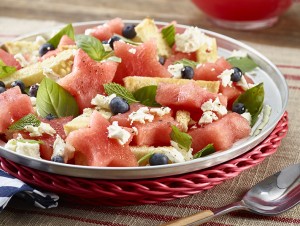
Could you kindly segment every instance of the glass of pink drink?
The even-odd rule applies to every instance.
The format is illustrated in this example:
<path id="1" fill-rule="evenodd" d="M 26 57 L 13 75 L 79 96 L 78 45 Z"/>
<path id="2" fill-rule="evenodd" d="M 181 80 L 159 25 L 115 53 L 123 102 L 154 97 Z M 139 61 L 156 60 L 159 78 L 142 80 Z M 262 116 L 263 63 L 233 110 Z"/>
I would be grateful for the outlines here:
<path id="1" fill-rule="evenodd" d="M 269 27 L 275 24 L 278 20 L 279 16 L 287 10 L 292 4 L 294 0 L 192 0 L 193 3 L 206 14 L 212 21 L 212 22 L 221 27 L 236 29 L 247 30 L 263 28 Z"/>

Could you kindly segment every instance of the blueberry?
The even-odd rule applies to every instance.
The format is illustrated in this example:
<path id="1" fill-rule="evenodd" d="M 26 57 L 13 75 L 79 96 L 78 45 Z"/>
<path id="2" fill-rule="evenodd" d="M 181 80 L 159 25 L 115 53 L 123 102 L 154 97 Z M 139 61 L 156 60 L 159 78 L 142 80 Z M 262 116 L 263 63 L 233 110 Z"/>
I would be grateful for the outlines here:
<path id="1" fill-rule="evenodd" d="M 245 105 L 242 103 L 234 103 L 232 107 L 232 111 L 235 112 L 239 114 L 243 114 L 246 110 Z"/>
<path id="2" fill-rule="evenodd" d="M 163 165 L 168 164 L 168 160 L 169 160 L 167 156 L 161 153 L 156 153 L 152 155 L 149 160 L 149 164 L 152 166 L 157 165 Z"/>
<path id="3" fill-rule="evenodd" d="M 185 79 L 192 79 L 194 76 L 194 71 L 192 67 L 188 66 L 184 66 L 184 67 L 181 71 L 182 78 Z"/>
<path id="4" fill-rule="evenodd" d="M 45 117 L 45 118 L 50 121 L 51 120 L 55 119 L 57 117 L 55 116 L 50 113 Z"/>
<path id="5" fill-rule="evenodd" d="M 57 156 L 53 156 L 51 159 L 51 161 L 55 162 L 64 163 L 64 158 L 62 156 L 58 155 Z"/>
<path id="6" fill-rule="evenodd" d="M 109 105 L 111 112 L 115 115 L 119 113 L 124 113 L 128 111 L 129 111 L 130 107 L 126 100 L 120 97 L 116 97 L 112 99 Z"/>
<path id="7" fill-rule="evenodd" d="M 108 43 L 112 49 L 114 49 L 113 44 L 115 41 L 119 41 L 120 39 L 120 37 L 116 36 L 112 36 L 108 41 Z"/>
<path id="8" fill-rule="evenodd" d="M 42 45 L 41 46 L 39 50 L 39 54 L 41 57 L 47 53 L 48 51 L 56 49 L 55 48 L 52 44 L 48 43 L 46 43 Z"/>
<path id="9" fill-rule="evenodd" d="M 162 56 L 159 56 L 159 63 L 162 65 L 164 65 L 166 60 L 166 58 Z"/>
<path id="10" fill-rule="evenodd" d="M 232 82 L 236 82 L 240 81 L 243 74 L 241 70 L 237 67 L 235 67 L 231 68 L 235 71 L 231 74 L 231 80 Z"/>
<path id="11" fill-rule="evenodd" d="M 125 25 L 122 31 L 122 35 L 126 38 L 131 39 L 135 37 L 136 36 L 135 25 L 133 24 L 129 24 Z"/>
<path id="12" fill-rule="evenodd" d="M 29 96 L 34 97 L 38 96 L 37 95 L 37 92 L 39 87 L 40 86 L 36 84 L 31 86 L 30 85 L 29 92 Z"/>
<path id="13" fill-rule="evenodd" d="M 0 87 L 0 94 L 6 91 L 6 88 L 1 86 Z"/>
<path id="14" fill-rule="evenodd" d="M 25 88 L 26 88 L 24 83 L 20 80 L 17 80 L 11 83 L 11 87 L 19 86 L 22 93 L 25 93 Z"/>
<path id="15" fill-rule="evenodd" d="M 4 87 L 5 89 L 5 85 L 4 82 L 0 81 L 0 87 Z"/>

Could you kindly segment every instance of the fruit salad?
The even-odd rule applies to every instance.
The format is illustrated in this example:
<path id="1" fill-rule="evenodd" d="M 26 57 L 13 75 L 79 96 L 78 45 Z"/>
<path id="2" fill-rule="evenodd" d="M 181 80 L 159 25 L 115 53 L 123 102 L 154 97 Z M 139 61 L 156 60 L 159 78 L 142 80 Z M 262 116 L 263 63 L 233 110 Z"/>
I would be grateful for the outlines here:
<path id="1" fill-rule="evenodd" d="M 5 43 L 0 50 L 0 139 L 4 148 L 0 151 L 9 151 L 39 159 L 43 159 L 65 164 L 107 167 L 120 167 L 149 166 L 179 163 L 205 157 L 215 152 L 228 150 L 239 140 L 254 136 L 252 127 L 256 124 L 264 105 L 264 88 L 262 83 L 256 85 L 248 74 L 258 66 L 245 51 L 236 50 L 227 58 L 218 55 L 217 41 L 196 27 L 178 28 L 175 21 L 164 26 L 157 26 L 153 19 L 147 18 L 136 24 L 126 24 L 119 17 L 102 24 L 85 30 L 85 34 L 75 34 L 73 26 L 69 24 L 49 37 L 37 36 L 35 41 L 17 41 Z M 265 115 L 269 115 L 271 111 L 266 106 Z M 262 130 L 264 124 L 257 129 Z"/>

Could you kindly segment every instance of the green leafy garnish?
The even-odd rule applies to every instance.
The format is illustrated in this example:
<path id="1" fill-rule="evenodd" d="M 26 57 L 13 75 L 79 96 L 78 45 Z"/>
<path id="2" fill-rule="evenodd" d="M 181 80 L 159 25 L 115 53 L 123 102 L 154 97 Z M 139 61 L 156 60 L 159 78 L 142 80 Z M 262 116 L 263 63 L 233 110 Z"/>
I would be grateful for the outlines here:
<path id="1" fill-rule="evenodd" d="M 208 144 L 208 145 L 199 151 L 195 154 L 193 156 L 194 160 L 195 159 L 209 155 L 215 152 L 215 148 L 214 148 L 213 144 Z"/>
<path id="2" fill-rule="evenodd" d="M 96 38 L 92 36 L 88 35 L 76 35 L 75 39 L 76 41 L 76 45 L 89 55 L 92 59 L 96 61 L 100 61 L 109 57 L 113 56 L 112 51 L 106 52 L 102 43 Z"/>
<path id="3" fill-rule="evenodd" d="M 226 60 L 234 67 L 238 67 L 243 73 L 251 71 L 257 67 L 259 66 L 248 56 L 246 57 L 231 57 Z"/>
<path id="4" fill-rule="evenodd" d="M 173 64 L 183 64 L 185 66 L 189 66 L 193 68 L 197 68 L 195 67 L 199 64 L 197 62 L 184 58 L 182 59 L 177 61 Z"/>
<path id="5" fill-rule="evenodd" d="M 39 144 L 44 144 L 44 142 L 40 140 L 36 140 L 24 139 L 17 139 L 17 142 L 27 143 L 34 144 L 38 143 Z"/>
<path id="6" fill-rule="evenodd" d="M 161 30 L 161 33 L 164 39 L 171 48 L 174 45 L 175 41 L 175 26 L 172 24 L 166 27 Z"/>
<path id="7" fill-rule="evenodd" d="M 118 37 L 123 41 L 127 43 L 132 45 L 136 45 L 137 46 L 143 44 L 140 42 L 135 42 L 130 39 L 128 39 L 123 36 L 116 34 L 113 35 L 117 37 Z"/>
<path id="8" fill-rule="evenodd" d="M 189 151 L 191 147 L 192 141 L 192 137 L 188 134 L 180 131 L 179 128 L 173 125 L 171 126 L 172 130 L 171 135 L 170 135 L 172 140 L 176 142 L 180 148 L 185 149 L 183 150 Z"/>
<path id="9" fill-rule="evenodd" d="M 0 79 L 1 79 L 10 75 L 16 71 L 17 71 L 16 67 L 4 65 L 6 64 L 0 59 Z"/>
<path id="10" fill-rule="evenodd" d="M 36 116 L 32 114 L 28 114 L 12 124 L 13 125 L 9 126 L 9 130 L 14 130 L 12 131 L 19 130 L 23 130 L 25 126 L 31 125 L 35 127 L 39 126 L 41 122 Z"/>
<path id="11" fill-rule="evenodd" d="M 246 91 L 237 98 L 234 103 L 242 103 L 246 106 L 245 107 L 251 115 L 252 118 L 251 123 L 251 127 L 255 124 L 261 111 L 263 107 L 264 97 L 264 90 L 263 83 L 261 83 L 257 85 Z"/>
<path id="12" fill-rule="evenodd" d="M 140 102 L 137 100 L 136 100 L 132 93 L 129 91 L 124 87 L 116 83 L 108 83 L 103 85 L 106 93 L 108 95 L 115 94 L 120 97 L 121 97 L 127 101 L 128 103 L 128 104 Z"/>
<path id="13" fill-rule="evenodd" d="M 62 87 L 58 84 L 52 80 L 48 78 L 44 78 L 40 84 L 37 95 L 36 104 L 38 113 L 43 117 L 46 117 L 49 113 L 58 118 L 69 116 L 77 117 L 79 113 L 79 109 L 76 101 L 72 95 Z"/>
<path id="14" fill-rule="evenodd" d="M 74 35 L 74 29 L 72 25 L 73 24 L 69 24 L 67 25 L 63 28 L 56 34 L 50 39 L 46 42 L 52 44 L 56 49 L 58 45 L 62 37 L 62 36 L 67 35 L 69 37 L 73 40 L 75 40 Z"/>
<path id="15" fill-rule="evenodd" d="M 138 164 L 140 165 L 147 160 L 151 159 L 149 158 L 155 153 L 152 151 L 148 153 L 138 160 Z"/>
<path id="16" fill-rule="evenodd" d="M 160 107 L 161 105 L 157 103 L 155 99 L 156 95 L 157 86 L 155 85 L 149 85 L 151 86 L 146 86 L 139 89 L 133 94 L 136 100 L 137 100 L 144 105 L 152 107 Z"/>

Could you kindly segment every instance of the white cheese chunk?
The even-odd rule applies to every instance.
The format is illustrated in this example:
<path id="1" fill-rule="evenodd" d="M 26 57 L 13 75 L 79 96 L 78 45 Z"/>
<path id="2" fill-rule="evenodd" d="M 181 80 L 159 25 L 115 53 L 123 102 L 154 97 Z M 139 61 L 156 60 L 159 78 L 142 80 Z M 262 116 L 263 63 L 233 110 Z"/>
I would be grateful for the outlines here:
<path id="1" fill-rule="evenodd" d="M 35 40 L 35 43 L 39 46 L 40 46 L 46 43 L 46 42 L 45 38 L 40 35 L 38 35 Z"/>
<path id="2" fill-rule="evenodd" d="M 247 55 L 248 55 L 246 51 L 240 50 L 233 50 L 230 56 L 230 57 L 234 57 L 241 58 L 247 57 Z"/>
<path id="3" fill-rule="evenodd" d="M 171 111 L 172 110 L 168 107 L 163 107 L 159 108 L 152 108 L 150 109 L 150 113 L 152 113 L 156 114 L 161 117 L 165 115 L 170 113 Z"/>
<path id="4" fill-rule="evenodd" d="M 137 112 L 132 112 L 128 117 L 131 121 L 131 125 L 134 122 L 139 122 L 145 124 L 146 121 L 152 122 L 154 118 L 154 117 L 150 112 L 148 107 L 141 107 L 141 108 L 136 111 Z"/>
<path id="5" fill-rule="evenodd" d="M 221 104 L 221 103 L 218 97 L 214 100 L 213 102 L 211 98 L 210 100 L 203 103 L 201 107 L 201 109 L 203 112 L 208 111 L 213 111 L 219 113 L 220 115 L 224 115 L 227 114 L 227 110 L 225 106 Z"/>
<path id="6" fill-rule="evenodd" d="M 185 161 L 189 161 L 193 159 L 193 153 L 192 155 L 193 149 L 191 148 L 190 147 L 189 151 L 187 151 L 179 147 L 178 143 L 175 143 L 177 142 L 171 140 L 171 146 L 175 148 L 177 151 L 181 153 Z"/>
<path id="7" fill-rule="evenodd" d="M 31 126 L 33 125 L 28 125 L 24 127 L 25 130 L 29 132 L 29 134 L 31 137 L 42 136 L 44 132 L 45 133 L 48 134 L 52 136 L 57 132 L 50 126 L 50 124 L 42 122 L 41 122 L 39 126 L 37 127 Z"/>
<path id="8" fill-rule="evenodd" d="M 128 50 L 130 52 L 128 53 L 135 54 L 137 50 L 135 48 L 131 48 Z"/>
<path id="9" fill-rule="evenodd" d="M 243 90 L 247 90 L 253 87 L 254 86 L 256 85 L 252 84 L 247 83 L 247 82 L 244 76 L 242 76 L 240 81 L 238 81 L 236 85 L 241 87 Z"/>
<path id="10" fill-rule="evenodd" d="M 113 125 L 108 126 L 108 137 L 112 139 L 116 139 L 121 145 L 123 145 L 128 142 L 129 139 L 131 135 L 130 134 L 127 130 L 124 129 L 119 126 L 117 121 L 115 121 L 111 124 Z"/>
<path id="11" fill-rule="evenodd" d="M 113 50 L 109 44 L 103 44 L 104 50 L 107 52 L 109 52 Z"/>
<path id="12" fill-rule="evenodd" d="M 66 144 L 64 140 L 58 135 L 56 135 L 56 139 L 53 144 L 53 153 L 51 158 L 53 158 L 55 156 L 62 156 L 64 160 L 65 163 L 74 156 L 75 148 L 69 144 Z"/>
<path id="13" fill-rule="evenodd" d="M 94 105 L 99 106 L 97 107 L 103 108 L 109 110 L 110 110 L 110 109 L 109 105 L 112 99 L 116 97 L 116 94 L 112 94 L 108 96 L 100 95 L 102 94 L 98 94 L 91 100 L 91 104 Z"/>
<path id="14" fill-rule="evenodd" d="M 53 79 L 51 80 L 57 81 L 60 77 L 60 75 L 53 71 L 51 68 L 47 67 L 46 67 L 41 68 L 43 69 L 43 75 L 47 77 L 48 78 Z"/>
<path id="15" fill-rule="evenodd" d="M 30 97 L 30 100 L 33 107 L 37 106 L 36 105 L 36 97 Z"/>
<path id="16" fill-rule="evenodd" d="M 92 28 L 90 29 L 86 29 L 84 33 L 86 34 L 84 35 L 90 35 L 96 30 Z"/>
<path id="17" fill-rule="evenodd" d="M 30 62 L 26 60 L 22 53 L 18 53 L 14 55 L 14 58 L 20 63 L 21 67 L 26 67 L 31 64 L 30 63 Z"/>
<path id="18" fill-rule="evenodd" d="M 218 116 L 213 112 L 211 111 L 205 111 L 202 115 L 199 121 L 198 122 L 199 125 L 212 123 L 213 121 L 218 120 Z"/>
<path id="19" fill-rule="evenodd" d="M 39 149 L 40 149 L 39 143 L 33 143 L 25 142 L 24 140 L 20 141 L 20 137 L 16 138 L 18 139 L 12 139 L 7 142 L 4 147 L 19 154 L 24 155 L 31 157 L 40 159 L 40 153 Z"/>
<path id="20" fill-rule="evenodd" d="M 235 72 L 234 71 L 233 69 L 228 70 L 230 69 L 225 69 L 221 74 L 217 76 L 217 77 L 221 79 L 221 82 L 223 87 L 228 87 L 226 86 L 232 87 L 231 74 Z"/>
<path id="21" fill-rule="evenodd" d="M 249 112 L 245 112 L 242 114 L 240 115 L 245 118 L 249 123 L 250 125 L 252 118 L 252 117 L 250 113 Z"/>
<path id="22" fill-rule="evenodd" d="M 171 74 L 173 78 L 179 79 L 182 78 L 182 71 L 184 67 L 184 65 L 182 64 L 172 64 L 174 65 L 169 65 L 167 69 Z"/>

